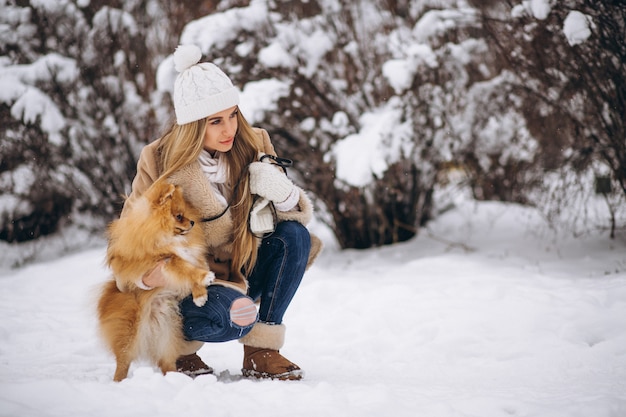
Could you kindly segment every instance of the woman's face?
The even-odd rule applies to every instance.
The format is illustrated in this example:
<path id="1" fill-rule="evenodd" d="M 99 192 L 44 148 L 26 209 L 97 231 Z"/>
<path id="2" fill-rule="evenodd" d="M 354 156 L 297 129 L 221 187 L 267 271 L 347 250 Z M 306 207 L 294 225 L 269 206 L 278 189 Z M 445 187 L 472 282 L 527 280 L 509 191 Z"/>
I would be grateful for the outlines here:
<path id="1" fill-rule="evenodd" d="M 238 125 L 237 116 L 239 109 L 235 106 L 207 117 L 207 121 L 203 144 L 205 150 L 212 152 L 218 151 L 221 152 L 227 152 L 232 148 Z"/>

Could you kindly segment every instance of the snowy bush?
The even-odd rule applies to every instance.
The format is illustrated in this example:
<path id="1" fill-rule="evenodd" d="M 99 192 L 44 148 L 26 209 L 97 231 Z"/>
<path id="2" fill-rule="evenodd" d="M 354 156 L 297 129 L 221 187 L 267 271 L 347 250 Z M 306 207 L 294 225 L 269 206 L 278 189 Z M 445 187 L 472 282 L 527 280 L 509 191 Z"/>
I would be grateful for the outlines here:
<path id="1" fill-rule="evenodd" d="M 281 155 L 297 161 L 290 174 L 313 195 L 321 220 L 330 226 L 342 248 L 365 248 L 409 240 L 437 213 L 436 193 L 451 177 L 460 178 L 476 199 L 509 201 L 538 206 L 556 223 L 574 209 L 577 232 L 587 227 L 609 227 L 613 235 L 626 221 L 626 162 L 623 87 L 626 83 L 624 31 L 625 6 L 614 2 L 598 5 L 590 0 L 495 2 L 456 0 L 306 0 L 231 0 L 180 3 L 162 0 L 19 2 L 0 0 L 0 240 L 11 263 L 19 263 L 37 251 L 23 242 L 46 241 L 59 234 L 66 248 L 82 246 L 80 235 L 101 235 L 105 224 L 116 216 L 124 194 L 129 192 L 140 147 L 154 139 L 173 116 L 169 95 L 175 74 L 170 54 L 178 43 L 196 43 L 205 55 L 228 73 L 242 92 L 242 113 L 254 124 L 269 130 Z M 593 226 L 578 215 L 589 207 L 603 208 L 607 224 Z M 598 178 L 610 184 L 603 195 L 590 192 Z"/>
<path id="2" fill-rule="evenodd" d="M 528 200 L 537 205 L 558 222 L 577 223 L 576 231 L 581 229 L 580 215 L 595 205 L 595 194 L 590 192 L 597 177 L 605 177 L 613 184 L 605 197 L 606 224 L 611 236 L 615 236 L 616 228 L 623 227 L 626 222 L 626 112 L 624 89 L 626 77 L 626 6 L 623 2 L 598 2 L 590 0 L 574 0 L 559 2 L 537 0 L 520 2 L 510 10 L 497 5 L 486 7 L 484 2 L 475 2 L 481 9 L 481 18 L 491 50 L 499 56 L 503 66 L 516 75 L 508 83 L 520 101 L 528 132 L 536 139 L 539 158 L 531 170 L 545 175 L 541 187 L 529 188 L 524 191 Z M 549 182 L 556 180 L 560 186 L 554 186 Z M 596 225 L 586 224 L 585 229 Z"/>
<path id="3" fill-rule="evenodd" d="M 34 255 L 39 244 L 28 244 L 49 235 L 71 233 L 62 247 L 66 250 L 79 247 L 93 235 L 101 235 L 105 224 L 116 216 L 124 193 L 129 191 L 140 145 L 154 135 L 157 124 L 145 75 L 137 68 L 144 68 L 145 49 L 135 17 L 123 10 L 94 4 L 81 9 L 74 1 L 65 0 L 53 2 L 32 2 L 27 6 L 18 6 L 6 1 L 0 2 L 0 127 L 1 143 L 0 180 L 0 240 L 13 244 L 3 253 L 14 253 L 4 258 L 7 263 L 17 264 Z"/>

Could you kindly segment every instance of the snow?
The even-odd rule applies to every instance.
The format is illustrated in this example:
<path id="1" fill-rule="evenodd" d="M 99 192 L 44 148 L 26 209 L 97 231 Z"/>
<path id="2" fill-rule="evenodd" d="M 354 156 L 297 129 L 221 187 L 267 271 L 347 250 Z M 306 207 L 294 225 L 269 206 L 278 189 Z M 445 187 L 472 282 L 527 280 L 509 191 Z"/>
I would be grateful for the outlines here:
<path id="1" fill-rule="evenodd" d="M 174 59 L 173 55 L 169 55 L 158 65 L 156 75 L 156 82 L 157 90 L 165 92 L 168 92 L 173 95 L 173 90 L 176 78 L 179 73 L 175 70 L 174 63 Z"/>
<path id="2" fill-rule="evenodd" d="M 11 108 L 11 114 L 15 119 L 22 120 L 26 124 L 33 124 L 41 117 L 41 127 L 43 131 L 49 133 L 48 140 L 54 144 L 59 146 L 62 142 L 62 138 L 57 134 L 65 127 L 65 120 L 61 112 L 51 99 L 40 90 L 35 88 L 27 88 L 22 96 L 17 99 Z"/>
<path id="3" fill-rule="evenodd" d="M 286 81 L 281 81 L 277 79 L 271 78 L 258 81 L 249 82 L 245 85 L 243 90 L 240 95 L 240 102 L 239 107 L 249 123 L 254 123 L 263 119 L 266 112 L 272 112 L 278 110 L 278 100 L 288 95 L 290 90 L 290 82 Z"/>
<path id="4" fill-rule="evenodd" d="M 258 59 L 261 64 L 269 68 L 280 68 L 278 67 L 290 68 L 294 67 L 296 63 L 291 55 L 283 47 L 279 42 L 274 42 L 259 51 Z"/>
<path id="5" fill-rule="evenodd" d="M 319 29 L 306 36 L 299 39 L 295 49 L 300 55 L 304 55 L 306 57 L 305 61 L 306 65 L 300 68 L 301 73 L 308 78 L 313 77 L 324 57 L 328 52 L 332 51 L 335 46 L 335 42 L 330 35 L 326 33 L 323 30 Z"/>
<path id="6" fill-rule="evenodd" d="M 403 51 L 406 57 L 392 59 L 384 63 L 382 69 L 382 73 L 394 90 L 396 94 L 400 94 L 411 87 L 414 77 L 421 69 L 420 65 L 424 64 L 431 68 L 436 68 L 438 64 L 436 56 L 430 47 L 425 44 L 411 44 Z"/>
<path id="7" fill-rule="evenodd" d="M 591 34 L 591 29 L 593 26 L 593 21 L 591 17 L 576 10 L 571 10 L 563 21 L 563 32 L 567 39 L 569 44 L 572 46 L 582 43 L 588 39 Z M 540 20 L 545 20 L 551 11 L 550 0 L 531 0 L 529 1 L 523 1 L 522 4 L 514 6 L 511 11 L 512 17 L 519 17 L 527 13 Z"/>
<path id="8" fill-rule="evenodd" d="M 502 115 L 494 115 L 489 117 L 485 125 L 476 129 L 478 138 L 475 145 L 479 155 L 483 156 L 479 161 L 480 166 L 486 171 L 490 170 L 492 162 L 489 155 L 500 155 L 498 163 L 503 167 L 510 161 L 532 161 L 536 153 L 539 149 L 539 145 L 535 139 L 531 136 L 526 127 L 526 122 L 519 114 L 512 112 L 507 112 Z"/>
<path id="9" fill-rule="evenodd" d="M 563 31 L 570 45 L 573 46 L 582 43 L 588 39 L 591 34 L 590 25 L 592 21 L 591 17 L 578 11 L 570 11 L 568 14 L 563 23 Z"/>
<path id="10" fill-rule="evenodd" d="M 551 6 L 549 0 L 526 0 L 521 3 L 515 6 L 511 10 L 511 15 L 516 18 L 528 14 L 539 20 L 545 20 L 551 11 Z"/>
<path id="11" fill-rule="evenodd" d="M 220 48 L 224 46 L 229 42 L 234 41 L 242 30 L 253 32 L 267 23 L 268 15 L 268 8 L 265 0 L 251 0 L 249 7 L 240 7 L 229 9 L 217 14 L 209 15 L 191 22 L 186 25 L 180 39 L 180 44 L 195 44 L 199 46 L 204 54 L 210 55 L 213 47 Z"/>
<path id="12" fill-rule="evenodd" d="M 430 10 L 424 13 L 420 19 L 415 25 L 412 32 L 414 37 L 420 42 L 426 43 L 431 39 L 449 30 L 458 26 L 462 22 L 469 23 L 475 19 L 475 12 L 471 9 L 467 8 L 456 10 Z"/>
<path id="13" fill-rule="evenodd" d="M 132 36 L 136 35 L 139 29 L 134 19 L 130 13 L 114 8 L 107 6 L 105 6 L 97 11 L 93 18 L 93 27 L 96 29 L 101 29 L 110 28 L 112 33 L 116 34 L 126 32 Z"/>
<path id="14" fill-rule="evenodd" d="M 530 0 L 528 3 L 530 9 L 534 17 L 540 20 L 545 20 L 549 14 L 551 10 L 550 1 L 548 0 Z"/>
<path id="15" fill-rule="evenodd" d="M 403 116 L 401 100 L 397 97 L 392 97 L 383 108 L 364 113 L 359 120 L 360 132 L 349 135 L 335 143 L 332 148 L 331 153 L 336 163 L 335 177 L 355 187 L 362 187 L 368 185 L 374 178 L 382 178 L 388 167 L 409 154 L 412 145 L 410 120 L 402 121 Z"/>
<path id="16" fill-rule="evenodd" d="M 547 228 L 534 209 L 499 203 L 477 203 L 461 200 L 410 242 L 364 251 L 338 251 L 328 236 L 326 251 L 308 272 L 286 316 L 287 338 L 283 353 L 306 369 L 305 379 L 299 382 L 253 381 L 240 378 L 242 347 L 236 342 L 205 345 L 198 353 L 216 369 L 216 375 L 192 379 L 174 372 L 163 377 L 156 368 L 144 363 L 132 365 L 129 380 L 113 383 L 114 360 L 97 339 L 94 307 L 97 286 L 107 278 L 102 247 L 4 273 L 0 282 L 0 416 L 208 416 L 384 416 L 573 416 L 616 417 L 626 415 L 626 253 L 624 240 L 611 241 L 604 236 L 571 239 L 530 232 Z"/>
<path id="17" fill-rule="evenodd" d="M 417 68 L 411 66 L 411 63 L 405 59 L 391 59 L 383 64 L 382 71 L 383 75 L 387 80 L 394 90 L 396 94 L 400 94 L 411 86 Z"/>
<path id="18" fill-rule="evenodd" d="M 51 53 L 40 58 L 29 64 L 21 65 L 9 65 L 8 61 L 0 61 L 0 103 L 6 104 L 11 107 L 10 114 L 14 119 L 21 120 L 26 124 L 32 124 L 40 120 L 41 129 L 48 134 L 48 140 L 55 145 L 61 145 L 63 140 L 59 133 L 66 125 L 65 118 L 55 103 L 43 92 L 35 86 L 40 83 L 53 81 L 63 84 L 68 84 L 74 81 L 78 76 L 78 69 L 75 60 L 61 56 L 55 53 Z"/>

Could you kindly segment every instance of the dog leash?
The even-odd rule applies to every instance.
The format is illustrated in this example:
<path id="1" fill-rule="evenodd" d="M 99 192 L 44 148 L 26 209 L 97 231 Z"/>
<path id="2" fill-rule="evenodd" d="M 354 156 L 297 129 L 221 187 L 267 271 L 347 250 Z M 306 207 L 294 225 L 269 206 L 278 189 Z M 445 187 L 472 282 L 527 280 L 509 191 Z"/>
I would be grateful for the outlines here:
<path id="1" fill-rule="evenodd" d="M 275 165 L 277 165 L 282 168 L 285 173 L 288 171 L 286 169 L 293 166 L 293 161 L 289 159 L 285 158 L 283 158 L 268 154 L 264 154 L 258 161 L 263 162 L 264 159 L 268 158 L 272 160 Z"/>
<path id="2" fill-rule="evenodd" d="M 249 165 L 246 165 L 244 168 L 235 185 L 232 193 L 231 198 L 224 210 L 218 214 L 213 216 L 200 219 L 200 222 L 204 223 L 214 221 L 220 218 L 225 215 L 232 205 L 234 197 L 236 194 L 238 188 L 245 175 L 247 175 Z"/>

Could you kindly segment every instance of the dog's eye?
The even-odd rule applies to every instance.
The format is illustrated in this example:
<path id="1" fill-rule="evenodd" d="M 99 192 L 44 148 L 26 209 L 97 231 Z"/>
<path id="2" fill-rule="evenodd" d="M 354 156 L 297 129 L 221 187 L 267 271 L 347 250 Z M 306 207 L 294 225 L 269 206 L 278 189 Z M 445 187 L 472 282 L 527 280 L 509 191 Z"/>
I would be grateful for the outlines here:
<path id="1" fill-rule="evenodd" d="M 177 214 L 175 217 L 178 222 L 182 222 L 184 218 L 182 214 Z"/>

